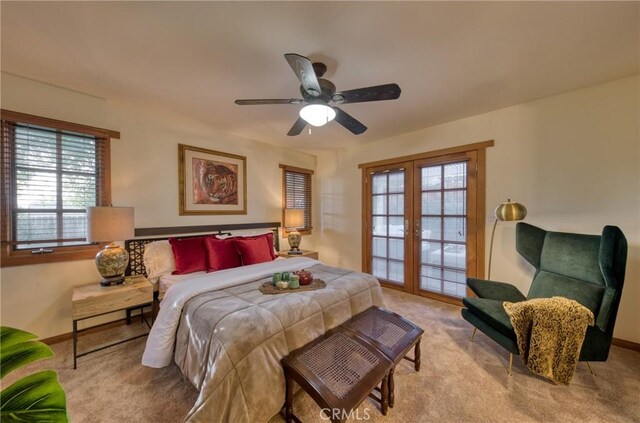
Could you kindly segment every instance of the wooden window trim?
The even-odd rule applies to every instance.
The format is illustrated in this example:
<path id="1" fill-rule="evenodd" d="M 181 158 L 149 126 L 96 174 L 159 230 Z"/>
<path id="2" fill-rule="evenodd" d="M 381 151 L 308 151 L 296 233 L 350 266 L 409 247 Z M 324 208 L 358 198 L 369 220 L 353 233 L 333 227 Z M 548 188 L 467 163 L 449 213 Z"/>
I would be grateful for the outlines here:
<path id="1" fill-rule="evenodd" d="M 284 225 L 284 218 L 286 203 L 286 171 L 312 175 L 314 174 L 314 170 L 286 165 L 281 163 L 279 166 L 282 170 L 282 221 L 283 235 L 285 235 L 289 232 Z M 311 223 L 311 227 L 308 229 L 299 230 L 300 234 L 307 235 L 311 235 L 313 227 L 312 223 Z M 312 193 L 309 198 L 309 209 L 310 217 L 309 215 L 310 222 L 313 221 L 312 216 Z M 311 181 L 311 194 L 313 190 L 313 181 Z"/>
<path id="2" fill-rule="evenodd" d="M 393 165 L 399 162 L 406 162 L 424 159 L 451 155 L 460 153 L 464 153 L 475 150 L 480 151 L 490 147 L 494 146 L 494 140 L 489 140 L 487 141 L 469 144 L 458 146 L 422 153 L 371 162 L 362 163 L 357 166 L 361 169 L 382 166 Z"/>
<path id="3" fill-rule="evenodd" d="M 0 267 L 6 267 L 87 259 L 92 259 L 104 247 L 105 243 L 85 245 L 53 247 L 54 252 L 43 254 L 33 254 L 31 250 L 17 250 L 12 249 L 13 241 L 13 224 L 12 219 L 13 201 L 11 191 L 6 182 L 6 163 L 3 147 L 0 161 L 1 187 L 1 193 L 2 205 L 1 209 L 2 237 L 0 244 Z M 17 122 L 53 128 L 60 130 L 82 133 L 100 138 L 105 143 L 104 166 L 104 192 L 99 200 L 100 205 L 110 205 L 111 199 L 110 138 L 120 138 L 120 132 L 32 115 L 3 109 L 0 109 L 0 117 L 2 121 Z"/>
<path id="4" fill-rule="evenodd" d="M 4 109 L 0 109 L 0 113 L 2 120 L 13 121 L 17 121 L 42 126 L 55 128 L 60 130 L 64 130 L 83 133 L 96 136 L 96 137 L 110 139 L 120 139 L 120 132 L 111 130 L 64 121 L 17 112 Z"/>

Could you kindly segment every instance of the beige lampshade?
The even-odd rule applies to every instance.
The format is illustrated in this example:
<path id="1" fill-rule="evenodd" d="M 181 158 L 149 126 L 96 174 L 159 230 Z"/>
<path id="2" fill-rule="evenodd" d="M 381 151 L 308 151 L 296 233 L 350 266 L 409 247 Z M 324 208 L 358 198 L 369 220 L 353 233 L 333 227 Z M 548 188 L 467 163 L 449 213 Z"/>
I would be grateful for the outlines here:
<path id="1" fill-rule="evenodd" d="M 516 202 L 511 202 L 509 198 L 508 201 L 498 206 L 495 210 L 495 215 L 498 220 L 503 221 L 519 221 L 524 219 L 527 214 L 527 210 L 525 206 L 521 204 Z"/>
<path id="2" fill-rule="evenodd" d="M 299 228 L 304 226 L 304 213 L 303 209 L 285 209 L 284 212 L 285 212 L 284 219 L 285 220 L 284 225 L 287 228 Z"/>
<path id="3" fill-rule="evenodd" d="M 87 242 L 102 242 L 123 241 L 134 237 L 134 207 L 87 207 Z"/>

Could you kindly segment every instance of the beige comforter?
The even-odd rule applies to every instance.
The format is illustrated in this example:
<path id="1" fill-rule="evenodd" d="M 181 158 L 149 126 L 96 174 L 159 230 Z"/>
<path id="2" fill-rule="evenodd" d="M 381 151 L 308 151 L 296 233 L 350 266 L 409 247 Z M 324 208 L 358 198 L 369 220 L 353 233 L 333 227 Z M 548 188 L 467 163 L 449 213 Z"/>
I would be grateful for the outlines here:
<path id="1" fill-rule="evenodd" d="M 175 361 L 185 375 L 200 392 L 196 403 L 185 420 L 191 422 L 265 422 L 278 413 L 284 402 L 285 386 L 281 360 L 291 351 L 304 345 L 358 313 L 374 305 L 384 306 L 380 284 L 372 275 L 317 264 L 309 268 L 315 277 L 324 280 L 328 286 L 321 290 L 265 296 L 257 288 L 269 278 L 202 293 L 184 303 L 176 336 Z"/>

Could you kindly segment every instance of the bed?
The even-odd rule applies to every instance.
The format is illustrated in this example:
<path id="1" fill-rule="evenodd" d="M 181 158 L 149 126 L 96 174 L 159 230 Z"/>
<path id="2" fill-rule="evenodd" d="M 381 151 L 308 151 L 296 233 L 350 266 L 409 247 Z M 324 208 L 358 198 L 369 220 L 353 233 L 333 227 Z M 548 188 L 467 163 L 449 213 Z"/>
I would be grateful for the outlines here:
<path id="1" fill-rule="evenodd" d="M 302 257 L 276 260 L 206 273 L 199 273 L 176 278 L 165 284 L 159 311 L 149 336 L 142 360 L 143 365 L 158 368 L 168 366 L 174 361 L 185 376 L 199 392 L 197 400 L 184 420 L 191 422 L 265 422 L 278 413 L 284 403 L 285 391 L 284 376 L 280 361 L 291 351 L 302 346 L 373 305 L 384 306 L 379 282 L 371 275 L 328 266 L 317 260 Z M 259 286 L 270 279 L 274 272 L 304 269 L 311 270 L 315 278 L 325 280 L 326 288 L 318 290 L 266 296 L 259 291 Z"/>

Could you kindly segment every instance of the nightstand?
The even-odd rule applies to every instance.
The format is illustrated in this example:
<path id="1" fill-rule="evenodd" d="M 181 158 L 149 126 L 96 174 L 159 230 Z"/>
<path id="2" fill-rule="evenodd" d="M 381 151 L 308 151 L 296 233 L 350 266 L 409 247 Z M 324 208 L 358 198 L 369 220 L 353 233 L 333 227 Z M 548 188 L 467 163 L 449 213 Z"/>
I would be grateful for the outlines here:
<path id="1" fill-rule="evenodd" d="M 135 339 L 148 335 L 147 333 L 126 339 L 89 351 L 77 354 L 77 334 L 91 328 L 78 330 L 78 321 L 124 310 L 127 310 L 127 325 L 129 322 L 131 309 L 141 308 L 141 319 L 150 327 L 149 323 L 144 317 L 142 308 L 147 305 L 151 305 L 153 301 L 153 286 L 144 276 L 127 277 L 123 284 L 103 287 L 98 283 L 76 287 L 73 291 L 72 302 L 73 334 L 73 347 L 74 369 L 77 369 L 77 358 Z"/>
<path id="2" fill-rule="evenodd" d="M 318 260 L 318 252 L 309 250 L 301 250 L 303 254 L 289 254 L 288 251 L 281 251 L 278 253 L 279 257 L 289 258 L 302 257 L 307 257 Z"/>

